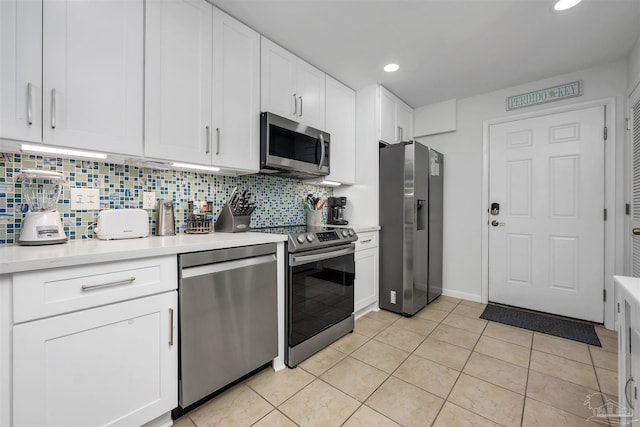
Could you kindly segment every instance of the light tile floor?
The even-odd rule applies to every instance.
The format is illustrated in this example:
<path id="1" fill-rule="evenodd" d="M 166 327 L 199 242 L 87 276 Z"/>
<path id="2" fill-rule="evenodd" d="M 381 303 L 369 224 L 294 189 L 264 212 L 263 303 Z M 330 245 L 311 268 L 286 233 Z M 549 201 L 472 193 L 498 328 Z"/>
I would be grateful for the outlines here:
<path id="1" fill-rule="evenodd" d="M 232 426 L 316 426 L 320 427 L 431 426 L 443 427 L 468 426 L 570 426 L 599 425 L 586 421 L 606 398 L 617 401 L 617 337 L 615 332 L 595 327 L 604 347 L 600 348 L 479 319 L 485 305 L 478 303 L 443 296 L 412 317 L 407 318 L 385 311 L 370 313 L 356 321 L 356 330 L 299 365 L 297 369 L 286 369 L 276 373 L 267 368 L 174 422 L 177 427 Z M 585 404 L 591 395 L 590 406 Z"/>

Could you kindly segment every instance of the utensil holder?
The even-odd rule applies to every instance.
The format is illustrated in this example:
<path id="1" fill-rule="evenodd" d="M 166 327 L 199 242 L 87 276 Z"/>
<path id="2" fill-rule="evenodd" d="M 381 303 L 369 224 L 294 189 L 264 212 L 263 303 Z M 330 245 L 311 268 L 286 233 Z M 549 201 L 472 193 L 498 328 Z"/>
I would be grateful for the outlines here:
<path id="1" fill-rule="evenodd" d="M 234 216 L 228 203 L 225 203 L 215 223 L 214 228 L 215 231 L 226 232 L 244 232 L 249 231 L 251 215 L 243 216 Z"/>
<path id="2" fill-rule="evenodd" d="M 320 210 L 306 210 L 306 225 L 309 226 L 313 226 L 318 227 L 322 225 L 322 211 Z"/>

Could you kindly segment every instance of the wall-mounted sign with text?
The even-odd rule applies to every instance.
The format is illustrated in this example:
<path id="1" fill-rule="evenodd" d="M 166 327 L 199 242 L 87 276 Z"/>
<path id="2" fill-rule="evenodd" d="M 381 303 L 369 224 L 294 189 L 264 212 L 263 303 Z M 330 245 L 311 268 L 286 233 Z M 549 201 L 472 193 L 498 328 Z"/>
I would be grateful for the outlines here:
<path id="1" fill-rule="evenodd" d="M 506 111 L 559 100 L 573 97 L 582 96 L 583 93 L 582 80 L 569 83 L 518 95 L 511 96 L 506 98 Z"/>

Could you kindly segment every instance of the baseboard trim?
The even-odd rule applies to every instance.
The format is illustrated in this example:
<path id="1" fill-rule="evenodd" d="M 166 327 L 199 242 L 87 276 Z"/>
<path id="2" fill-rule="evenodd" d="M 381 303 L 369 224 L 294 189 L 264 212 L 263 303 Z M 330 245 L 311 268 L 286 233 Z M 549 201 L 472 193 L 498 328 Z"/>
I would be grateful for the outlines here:
<path id="1" fill-rule="evenodd" d="M 441 294 L 446 296 L 463 299 L 467 300 L 481 303 L 482 302 L 481 295 L 479 294 L 475 294 L 457 291 L 453 290 L 443 289 Z"/>

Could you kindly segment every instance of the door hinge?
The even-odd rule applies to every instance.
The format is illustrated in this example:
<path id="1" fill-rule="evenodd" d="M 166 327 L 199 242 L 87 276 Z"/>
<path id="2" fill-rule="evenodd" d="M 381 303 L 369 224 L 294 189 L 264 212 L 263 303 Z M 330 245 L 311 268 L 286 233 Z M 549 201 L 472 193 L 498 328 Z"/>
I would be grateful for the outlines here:
<path id="1" fill-rule="evenodd" d="M 625 203 L 625 213 L 626 215 L 630 215 L 631 213 L 631 206 L 628 202 L 626 205 Z"/>
<path id="2" fill-rule="evenodd" d="M 603 289 L 603 301 L 606 302 L 607 298 L 607 294 L 606 289 Z"/>
<path id="3" fill-rule="evenodd" d="M 626 130 L 630 131 L 631 129 L 631 120 L 630 118 L 626 118 Z"/>
<path id="4" fill-rule="evenodd" d="M 620 303 L 617 303 L 617 312 L 620 313 Z"/>
<path id="5" fill-rule="evenodd" d="M 605 142 L 608 138 L 608 129 L 605 125 L 604 129 L 604 133 L 603 131 L 604 137 Z"/>
<path id="6" fill-rule="evenodd" d="M 605 208 L 603 212 L 603 218 L 605 222 L 607 219 L 607 209 Z"/>

